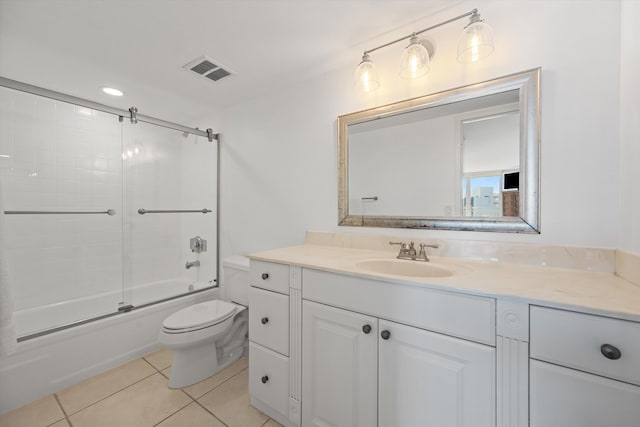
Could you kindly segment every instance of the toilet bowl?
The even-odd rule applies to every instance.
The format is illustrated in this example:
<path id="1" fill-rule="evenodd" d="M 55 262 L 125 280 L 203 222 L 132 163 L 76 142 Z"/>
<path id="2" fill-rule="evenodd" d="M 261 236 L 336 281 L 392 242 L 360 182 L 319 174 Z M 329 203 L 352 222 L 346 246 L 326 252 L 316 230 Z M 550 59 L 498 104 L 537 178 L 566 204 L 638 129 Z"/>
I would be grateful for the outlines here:
<path id="1" fill-rule="evenodd" d="M 248 329 L 247 314 L 247 306 L 220 300 L 212 300 L 193 305 L 180 310 L 167 317 L 163 322 L 159 338 L 160 343 L 173 351 L 173 360 L 168 384 L 170 388 L 181 388 L 202 381 L 237 360 L 243 353 Z M 228 285 L 234 288 L 238 295 L 244 295 L 248 290 L 248 260 L 238 263 L 238 257 L 234 257 L 234 263 L 230 266 L 225 265 L 225 270 L 229 268 L 234 270 L 233 279 Z"/>

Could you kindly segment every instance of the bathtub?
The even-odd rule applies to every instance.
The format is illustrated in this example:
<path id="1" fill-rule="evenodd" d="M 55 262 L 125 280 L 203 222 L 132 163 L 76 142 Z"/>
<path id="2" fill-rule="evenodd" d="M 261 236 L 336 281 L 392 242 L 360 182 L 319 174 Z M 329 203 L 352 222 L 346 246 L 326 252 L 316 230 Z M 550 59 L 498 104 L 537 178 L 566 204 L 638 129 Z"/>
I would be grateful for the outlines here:
<path id="1" fill-rule="evenodd" d="M 135 307 L 141 306 L 165 299 L 169 296 L 174 296 L 204 289 L 213 285 L 207 282 L 199 282 L 193 283 L 185 279 L 179 278 L 168 280 L 158 281 L 129 288 L 121 289 L 50 304 L 33 308 L 25 309 L 14 312 L 14 322 L 16 326 L 16 333 L 18 337 L 26 337 L 39 334 L 48 330 L 64 327 L 86 319 L 90 319 L 115 313 L 123 300 L 129 302 Z"/>
<path id="2" fill-rule="evenodd" d="M 161 295 L 169 295 L 162 290 L 170 290 L 175 295 L 180 287 L 184 287 L 184 292 L 188 292 L 190 285 L 186 282 L 172 280 L 137 286 L 132 289 L 132 304 L 139 308 L 38 336 L 19 342 L 15 353 L 0 359 L 0 414 L 21 406 L 41 397 L 61 390 L 69 386 L 153 351 L 159 348 L 158 335 L 162 321 L 170 314 L 189 305 L 219 297 L 219 288 L 212 288 L 210 283 L 191 284 L 198 292 L 150 305 Z M 122 300 L 122 292 L 107 293 L 37 308 L 18 311 L 14 314 L 19 337 L 56 326 L 66 325 L 83 317 L 95 316 L 96 309 L 106 309 L 97 313 L 113 312 L 113 302 Z M 47 319 L 47 325 L 43 326 L 38 319 Z M 73 312 L 73 320 L 68 316 Z"/>

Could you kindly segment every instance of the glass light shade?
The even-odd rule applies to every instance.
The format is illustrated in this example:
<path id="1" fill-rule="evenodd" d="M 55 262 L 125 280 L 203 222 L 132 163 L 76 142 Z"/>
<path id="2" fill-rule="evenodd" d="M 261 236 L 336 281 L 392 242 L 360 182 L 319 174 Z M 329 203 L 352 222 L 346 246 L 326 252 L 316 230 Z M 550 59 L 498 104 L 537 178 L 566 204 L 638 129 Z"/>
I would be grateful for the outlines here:
<path id="1" fill-rule="evenodd" d="M 460 37 L 458 45 L 458 51 L 457 58 L 460 63 L 473 63 L 488 57 L 494 50 L 494 45 L 492 31 L 489 25 L 481 21 L 475 21 L 466 27 Z"/>
<path id="2" fill-rule="evenodd" d="M 400 77 L 407 79 L 413 79 L 421 77 L 427 74 L 430 69 L 430 60 L 428 51 L 420 42 L 416 36 L 412 36 L 409 47 L 405 48 L 401 56 L 400 67 Z"/>
<path id="3" fill-rule="evenodd" d="M 363 92 L 371 92 L 376 90 L 380 85 L 379 75 L 376 66 L 370 59 L 369 55 L 365 54 L 361 62 L 356 69 L 354 73 L 354 82 L 356 87 Z"/>

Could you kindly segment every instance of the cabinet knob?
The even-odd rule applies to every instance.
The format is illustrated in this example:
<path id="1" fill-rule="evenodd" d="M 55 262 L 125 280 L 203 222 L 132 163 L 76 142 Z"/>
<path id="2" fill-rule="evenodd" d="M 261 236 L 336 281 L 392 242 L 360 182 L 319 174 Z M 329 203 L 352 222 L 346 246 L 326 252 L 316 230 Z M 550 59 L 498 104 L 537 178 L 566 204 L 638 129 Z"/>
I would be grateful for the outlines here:
<path id="1" fill-rule="evenodd" d="M 362 331 L 366 334 L 368 334 L 370 333 L 372 328 L 371 327 L 371 326 L 367 324 L 362 327 Z"/>
<path id="2" fill-rule="evenodd" d="M 266 375 L 265 375 L 261 378 L 261 382 L 264 384 L 265 384 L 269 381 L 269 377 Z"/>
<path id="3" fill-rule="evenodd" d="M 264 317 L 261 319 L 261 323 L 264 325 L 266 325 L 269 321 L 268 317 Z"/>
<path id="4" fill-rule="evenodd" d="M 381 333 L 381 335 L 382 339 L 387 340 L 389 339 L 391 335 L 389 331 L 387 330 L 383 330 Z"/>
<path id="5" fill-rule="evenodd" d="M 601 353 L 607 358 L 612 360 L 616 360 L 621 358 L 621 351 L 616 347 L 612 345 L 608 344 L 603 344 L 600 349 L 601 349 Z"/>
<path id="6" fill-rule="evenodd" d="M 261 277 L 263 280 L 267 280 L 269 278 L 269 274 L 267 273 L 262 273 Z"/>

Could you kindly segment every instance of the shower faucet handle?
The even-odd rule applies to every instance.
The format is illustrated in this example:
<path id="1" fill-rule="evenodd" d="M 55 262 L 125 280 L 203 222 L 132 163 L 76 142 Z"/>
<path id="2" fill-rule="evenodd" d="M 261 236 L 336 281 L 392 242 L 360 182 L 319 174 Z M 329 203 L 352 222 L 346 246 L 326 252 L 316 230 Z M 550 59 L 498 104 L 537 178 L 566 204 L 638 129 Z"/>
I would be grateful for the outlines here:
<path id="1" fill-rule="evenodd" d="M 207 250 L 207 241 L 203 239 L 199 236 L 197 236 L 190 239 L 190 248 L 192 252 L 197 253 L 206 252 Z"/>

